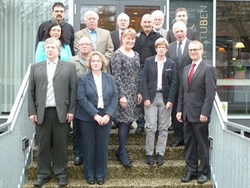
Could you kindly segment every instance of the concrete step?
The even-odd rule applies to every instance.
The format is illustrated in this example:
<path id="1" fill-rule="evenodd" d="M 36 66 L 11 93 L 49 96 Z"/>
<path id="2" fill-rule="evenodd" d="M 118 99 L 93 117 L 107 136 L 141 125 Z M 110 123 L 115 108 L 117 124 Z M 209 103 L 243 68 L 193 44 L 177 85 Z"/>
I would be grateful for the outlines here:
<path id="1" fill-rule="evenodd" d="M 141 145 L 127 145 L 127 152 L 130 158 L 134 160 L 144 160 L 146 155 L 145 150 L 145 146 Z M 165 160 L 184 160 L 184 146 L 180 146 L 182 147 L 174 147 L 176 148 L 171 147 L 167 147 L 166 150 L 164 157 Z M 109 160 L 116 160 L 116 158 L 115 154 L 118 147 L 118 145 L 109 145 L 108 156 L 109 154 Z M 68 148 L 68 151 L 69 161 L 73 161 L 74 158 L 73 153 L 73 148 L 71 144 Z M 33 160 L 36 161 L 37 159 L 37 149 L 36 147 L 33 151 Z"/>
<path id="2" fill-rule="evenodd" d="M 129 178 L 135 179 L 148 178 L 181 178 L 185 173 L 185 161 L 181 160 L 171 160 L 165 161 L 165 163 L 161 166 L 160 167 L 155 164 L 151 166 L 147 165 L 145 161 L 138 160 L 134 160 L 133 162 L 133 166 L 130 168 L 126 168 L 119 163 L 121 162 L 115 161 L 108 161 L 107 179 L 113 179 L 118 178 L 116 179 Z M 82 179 L 83 175 L 82 170 L 82 166 L 74 166 L 72 161 L 70 161 L 68 165 L 67 172 L 68 170 L 69 179 Z M 28 171 L 28 180 L 32 180 L 36 179 L 37 165 L 36 163 L 33 163 L 29 166 Z"/>
<path id="3" fill-rule="evenodd" d="M 211 188 L 213 187 L 211 182 L 209 181 L 203 184 L 199 184 L 194 180 L 190 182 L 186 183 L 182 183 L 179 178 L 142 178 L 138 179 L 132 178 L 123 178 L 121 179 L 107 179 L 103 185 L 101 186 L 97 184 L 91 185 L 87 184 L 86 180 L 84 179 L 74 180 L 69 179 L 69 184 L 65 187 L 70 188 L 95 188 L 99 187 L 106 188 Z M 51 181 L 47 183 L 42 187 L 45 188 L 57 188 L 59 187 L 56 181 L 57 180 L 51 180 Z M 23 188 L 33 188 L 33 181 L 28 181 L 24 186 Z"/>

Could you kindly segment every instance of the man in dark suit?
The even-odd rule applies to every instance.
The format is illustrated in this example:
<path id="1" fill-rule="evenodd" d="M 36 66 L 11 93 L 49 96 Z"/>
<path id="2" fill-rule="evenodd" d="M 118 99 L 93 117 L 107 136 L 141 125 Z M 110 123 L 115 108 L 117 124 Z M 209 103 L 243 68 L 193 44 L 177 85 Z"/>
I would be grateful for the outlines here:
<path id="1" fill-rule="evenodd" d="M 123 31 L 128 28 L 128 27 L 130 23 L 130 18 L 127 14 L 123 13 L 122 13 L 118 15 L 117 20 L 117 24 L 119 28 L 118 30 L 113 31 L 110 33 L 112 40 L 114 48 L 114 52 L 115 51 L 122 45 L 121 37 L 122 38 Z"/>
<path id="2" fill-rule="evenodd" d="M 186 9 L 184 8 L 178 8 L 175 13 L 175 21 L 181 21 L 185 23 L 187 26 L 188 17 L 188 13 Z M 187 28 L 187 38 L 191 40 L 199 40 L 199 38 L 197 30 L 195 30 L 191 28 Z M 167 39 L 169 43 L 171 43 L 175 41 L 176 39 L 174 35 L 173 30 L 169 30 L 167 33 Z"/>
<path id="3" fill-rule="evenodd" d="M 183 130 L 183 124 L 179 122 L 176 118 L 176 112 L 178 99 L 178 95 L 180 83 L 180 80 L 182 76 L 182 72 L 183 68 L 192 62 L 188 54 L 188 46 L 190 42 L 190 41 L 186 36 L 186 26 L 183 22 L 179 21 L 174 23 L 173 28 L 174 34 L 176 39 L 177 40 L 169 45 L 169 49 L 166 56 L 175 61 L 176 65 L 176 91 L 175 100 L 172 111 L 172 123 L 174 131 L 175 139 L 175 140 L 172 145 L 174 147 L 184 145 Z"/>
<path id="4" fill-rule="evenodd" d="M 198 41 L 192 41 L 189 45 L 189 54 L 192 60 L 192 64 L 187 66 L 183 70 L 183 74 L 180 87 L 178 102 L 177 114 L 176 116 L 179 122 L 184 122 L 185 157 L 186 163 L 186 175 L 180 180 L 183 182 L 188 182 L 197 177 L 198 161 L 198 155 L 200 158 L 200 164 L 198 172 L 199 176 L 197 182 L 202 184 L 208 180 L 209 168 L 209 149 L 208 130 L 208 126 L 212 109 L 213 102 L 215 97 L 216 89 L 216 75 L 215 68 L 211 65 L 207 64 L 202 58 L 203 50 L 203 45 Z M 197 154 L 199 149 L 199 155 Z"/>
<path id="5" fill-rule="evenodd" d="M 58 180 L 59 186 L 64 186 L 68 184 L 66 169 L 68 160 L 68 152 L 67 154 L 68 147 L 69 123 L 73 120 L 76 104 L 76 94 L 77 82 L 76 69 L 74 64 L 63 62 L 58 57 L 60 53 L 61 45 L 59 40 L 52 38 L 48 38 L 45 42 L 44 46 L 47 60 L 43 62 L 31 65 L 30 74 L 28 98 L 28 112 L 30 120 L 35 126 L 37 143 L 38 145 L 37 168 L 37 179 L 34 183 L 34 186 L 40 186 L 49 181 L 51 173 L 51 150 L 52 152 L 52 161 L 54 174 Z"/>
<path id="6" fill-rule="evenodd" d="M 72 55 L 74 55 L 73 45 L 74 39 L 74 30 L 73 26 L 65 21 L 65 14 L 66 14 L 65 10 L 65 6 L 60 2 L 57 2 L 53 4 L 51 13 L 52 17 L 51 19 L 44 22 L 39 26 L 36 39 L 36 48 L 39 42 L 44 40 L 44 34 L 47 28 L 53 23 L 58 23 L 60 24 L 63 31 L 66 42 L 70 46 Z"/>

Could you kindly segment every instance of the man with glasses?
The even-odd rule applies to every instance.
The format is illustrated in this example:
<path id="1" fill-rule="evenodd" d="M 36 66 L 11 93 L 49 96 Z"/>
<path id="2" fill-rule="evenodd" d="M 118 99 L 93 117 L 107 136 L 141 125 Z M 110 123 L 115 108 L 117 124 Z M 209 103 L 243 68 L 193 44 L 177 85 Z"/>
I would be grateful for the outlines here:
<path id="1" fill-rule="evenodd" d="M 183 21 L 178 21 L 173 24 L 173 28 L 172 29 L 174 33 L 176 40 L 169 45 L 169 49 L 166 56 L 175 61 L 176 65 L 176 92 L 175 99 L 172 111 L 172 123 L 174 130 L 175 140 L 171 146 L 176 147 L 184 145 L 183 127 L 183 123 L 179 122 L 176 118 L 176 114 L 177 106 L 180 81 L 182 77 L 182 71 L 184 67 L 190 64 L 191 64 L 192 60 L 190 58 L 188 54 L 188 46 L 190 42 L 190 41 L 186 36 L 187 30 L 186 25 Z"/>
<path id="2" fill-rule="evenodd" d="M 76 67 L 76 71 L 78 79 L 82 76 L 86 74 L 88 72 L 88 68 L 86 66 L 87 59 L 89 55 L 92 51 L 93 47 L 91 39 L 85 36 L 81 38 L 78 43 L 78 47 L 79 51 L 77 55 L 74 56 L 68 61 L 74 63 Z M 79 122 L 80 120 L 75 117 L 74 116 L 73 125 L 73 145 L 74 161 L 74 165 L 77 166 L 81 165 L 82 163 L 82 140 L 80 131 Z"/>
<path id="3" fill-rule="evenodd" d="M 177 120 L 184 124 L 185 148 L 186 171 L 186 175 L 180 180 L 183 182 L 188 182 L 196 178 L 198 170 L 198 178 L 197 183 L 202 184 L 208 181 L 208 177 L 210 169 L 209 166 L 209 151 L 208 128 L 211 113 L 216 91 L 216 74 L 215 69 L 212 65 L 208 64 L 202 59 L 203 49 L 203 45 L 198 41 L 191 41 L 189 45 L 189 55 L 192 60 L 192 64 L 185 67 L 183 71 L 178 100 L 177 115 L 176 113 Z M 200 157 L 200 164 L 198 169 L 198 160 Z"/>
<path id="4" fill-rule="evenodd" d="M 60 24 L 64 34 L 65 40 L 66 38 L 66 43 L 70 45 L 72 55 L 74 55 L 73 45 L 74 37 L 74 30 L 73 26 L 65 21 L 65 7 L 61 2 L 57 2 L 53 4 L 51 13 L 52 17 L 50 20 L 44 22 L 39 26 L 36 39 L 36 47 L 39 42 L 44 40 L 44 35 L 45 31 L 48 27 L 50 25 L 53 23 L 58 23 Z"/>

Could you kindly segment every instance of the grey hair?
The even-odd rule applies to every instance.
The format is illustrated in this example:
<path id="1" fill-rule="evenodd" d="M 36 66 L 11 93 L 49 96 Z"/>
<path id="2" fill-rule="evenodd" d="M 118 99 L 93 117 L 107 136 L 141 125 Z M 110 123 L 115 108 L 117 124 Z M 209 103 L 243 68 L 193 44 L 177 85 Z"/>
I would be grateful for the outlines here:
<path id="1" fill-rule="evenodd" d="M 89 10 L 85 12 L 84 17 L 85 22 L 86 21 L 88 16 L 91 15 L 92 15 L 96 18 L 97 18 L 98 21 L 99 19 L 99 15 L 93 10 Z"/>
<path id="2" fill-rule="evenodd" d="M 48 38 L 47 38 L 44 43 L 44 48 L 45 48 L 47 44 L 51 44 L 51 43 L 55 44 L 60 54 L 62 47 L 62 45 L 59 39 L 56 39 L 52 37 Z"/>
<path id="3" fill-rule="evenodd" d="M 172 29 L 173 32 L 175 33 L 176 28 L 183 28 L 183 29 L 186 33 L 187 29 L 186 24 L 185 23 L 181 21 L 178 21 L 174 23 Z"/>

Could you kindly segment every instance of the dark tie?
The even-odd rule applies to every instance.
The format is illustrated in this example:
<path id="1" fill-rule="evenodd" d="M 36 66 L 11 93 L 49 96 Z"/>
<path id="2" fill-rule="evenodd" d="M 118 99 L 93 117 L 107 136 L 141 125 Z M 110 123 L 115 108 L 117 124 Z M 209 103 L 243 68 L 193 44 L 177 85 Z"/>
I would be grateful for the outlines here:
<path id="1" fill-rule="evenodd" d="M 179 42 L 178 45 L 178 55 L 177 53 L 178 57 L 178 59 L 180 62 L 182 58 L 182 54 L 181 45 L 183 43 Z"/>
<path id="2" fill-rule="evenodd" d="M 122 43 L 123 32 L 121 32 L 120 41 L 120 46 L 122 46 L 123 42 Z"/>
<path id="3" fill-rule="evenodd" d="M 188 76 L 188 86 L 189 86 L 194 73 L 195 68 L 196 64 L 192 64 L 192 66 Z"/>

